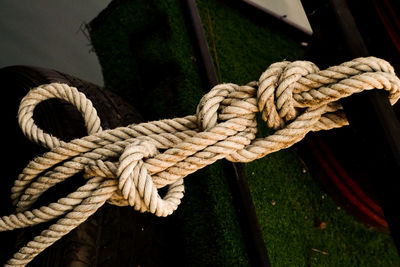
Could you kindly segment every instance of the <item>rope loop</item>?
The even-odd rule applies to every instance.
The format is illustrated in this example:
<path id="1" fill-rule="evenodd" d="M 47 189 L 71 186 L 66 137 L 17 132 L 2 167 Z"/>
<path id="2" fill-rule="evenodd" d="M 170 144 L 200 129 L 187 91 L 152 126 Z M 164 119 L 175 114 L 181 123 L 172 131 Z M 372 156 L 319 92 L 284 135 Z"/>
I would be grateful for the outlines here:
<path id="1" fill-rule="evenodd" d="M 40 103 L 46 100 L 57 98 L 65 101 L 75 106 L 82 115 L 84 119 L 88 134 L 93 134 L 102 131 L 100 119 L 97 115 L 97 112 L 92 103 L 84 94 L 80 92 L 74 87 L 69 86 L 65 84 L 53 83 L 51 84 L 43 85 L 34 89 L 29 91 L 27 95 L 23 99 L 20 104 L 18 114 L 18 121 L 22 131 L 28 139 L 45 147 L 51 149 L 59 146 L 64 142 L 45 132 L 39 127 L 36 124 L 33 119 L 34 108 Z"/>

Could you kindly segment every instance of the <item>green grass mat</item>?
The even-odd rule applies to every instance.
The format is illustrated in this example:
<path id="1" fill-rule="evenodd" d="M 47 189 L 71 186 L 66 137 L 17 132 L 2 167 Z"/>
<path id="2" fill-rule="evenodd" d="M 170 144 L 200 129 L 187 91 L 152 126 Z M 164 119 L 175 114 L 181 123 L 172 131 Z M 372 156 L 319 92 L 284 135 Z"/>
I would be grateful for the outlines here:
<path id="1" fill-rule="evenodd" d="M 312 179 L 294 147 L 245 165 L 246 173 L 272 266 L 400 266 L 400 261 L 390 237 L 386 234 L 377 232 L 356 221 L 337 206 Z M 93 46 L 102 66 L 106 88 L 115 91 L 135 107 L 148 120 L 193 114 L 206 83 L 202 82 L 194 51 L 183 16 L 184 12 L 178 1 L 144 1 L 118 1 L 114 9 L 94 22 L 90 34 Z M 183 203 L 171 219 L 178 225 L 179 237 L 185 251 L 179 251 L 185 258 L 186 265 L 219 265 L 227 266 L 250 265 L 232 202 L 227 179 L 219 162 L 186 178 L 186 193 Z M 197 1 L 220 81 L 243 84 L 256 79 L 269 64 L 277 61 L 303 59 L 304 51 L 299 41 L 275 24 L 265 25 L 245 16 L 234 6 L 222 1 Z M 263 126 L 260 126 L 259 136 L 265 136 L 271 132 Z M 326 227 L 317 227 L 316 222 L 324 222 Z"/>

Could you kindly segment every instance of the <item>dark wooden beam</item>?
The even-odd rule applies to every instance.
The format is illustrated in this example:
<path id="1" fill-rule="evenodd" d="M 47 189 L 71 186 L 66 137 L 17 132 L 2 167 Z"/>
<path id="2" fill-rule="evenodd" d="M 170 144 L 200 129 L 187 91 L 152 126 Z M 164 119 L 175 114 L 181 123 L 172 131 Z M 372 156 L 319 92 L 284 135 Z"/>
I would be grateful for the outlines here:
<path id="1" fill-rule="evenodd" d="M 268 254 L 264 241 L 247 181 L 242 164 L 232 163 L 223 159 L 223 165 L 225 173 L 227 174 L 231 189 L 234 204 L 236 208 L 239 220 L 242 230 L 242 235 L 247 247 L 249 257 L 253 266 L 270 266 Z M 195 40 L 195 45 L 198 51 L 198 56 L 207 81 L 210 88 L 218 84 L 218 76 L 215 70 L 214 65 L 209 48 L 195 0 L 185 0 L 184 5 L 188 15 L 189 28 L 192 32 L 191 34 Z M 206 88 L 205 92 L 208 92 L 209 88 Z"/>

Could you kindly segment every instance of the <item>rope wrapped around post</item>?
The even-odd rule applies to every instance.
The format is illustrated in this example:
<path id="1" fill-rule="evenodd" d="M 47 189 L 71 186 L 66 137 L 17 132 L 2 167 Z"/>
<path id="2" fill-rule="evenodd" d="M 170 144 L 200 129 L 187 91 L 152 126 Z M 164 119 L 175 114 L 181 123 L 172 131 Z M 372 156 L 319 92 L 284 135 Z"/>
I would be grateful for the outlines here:
<path id="1" fill-rule="evenodd" d="M 249 162 L 290 146 L 301 140 L 308 132 L 337 128 L 348 124 L 339 99 L 364 90 L 381 89 L 388 91 L 391 105 L 400 98 L 400 81 L 389 62 L 373 57 L 353 59 L 353 60 L 321 71 L 311 62 L 303 61 L 274 63 L 263 73 L 258 81 L 241 86 L 229 83 L 217 85 L 201 99 L 195 115 L 171 119 L 148 122 L 109 130 L 102 130 L 99 119 L 91 102 L 75 88 L 67 85 L 54 83 L 34 88 L 22 99 L 18 114 L 19 123 L 23 132 L 29 139 L 50 149 L 50 151 L 33 159 L 20 174 L 14 183 L 11 196 L 16 207 L 15 214 L 0 217 L 0 232 L 34 225 L 55 219 L 59 219 L 19 250 L 8 262 L 6 266 L 24 266 L 42 251 L 83 222 L 106 202 L 117 205 L 129 205 L 142 212 L 151 212 L 158 216 L 168 216 L 176 210 L 184 194 L 183 178 L 192 173 L 223 158 L 235 162 Z M 51 98 L 60 98 L 72 104 L 82 113 L 89 135 L 69 142 L 64 142 L 40 129 L 33 120 L 33 114 L 36 104 Z M 88 182 L 75 191 L 46 206 L 30 210 L 33 203 L 48 189 L 78 173 L 82 173 Z M 271 135 L 263 138 L 256 138 L 257 126 L 256 115 L 259 111 L 269 127 L 276 131 Z M 158 189 L 168 185 L 168 191 L 162 199 L 158 193 Z"/>

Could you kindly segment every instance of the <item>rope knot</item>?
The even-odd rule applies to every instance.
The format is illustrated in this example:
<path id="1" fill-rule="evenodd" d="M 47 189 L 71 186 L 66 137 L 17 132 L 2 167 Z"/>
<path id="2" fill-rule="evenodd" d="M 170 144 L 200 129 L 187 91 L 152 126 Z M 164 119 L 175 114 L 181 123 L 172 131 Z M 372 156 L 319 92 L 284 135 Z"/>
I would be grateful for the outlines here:
<path id="1" fill-rule="evenodd" d="M 108 161 L 96 160 L 93 164 L 89 164 L 86 168 L 85 174 L 85 178 L 99 177 L 108 178 L 118 178 L 118 189 L 114 193 L 107 201 L 111 204 L 119 206 L 132 206 L 137 210 L 143 212 L 150 212 L 160 216 L 168 216 L 176 210 L 183 196 L 184 190 L 182 178 L 168 186 L 168 191 L 162 199 L 143 161 L 146 158 L 153 157 L 159 153 L 155 145 L 148 141 L 136 140 L 126 146 L 121 155 L 118 164 Z"/>
<path id="2" fill-rule="evenodd" d="M 219 118 L 218 113 L 221 110 L 223 101 L 227 98 L 228 95 L 236 90 L 239 86 L 235 84 L 219 84 L 211 89 L 209 93 L 205 94 L 201 99 L 197 107 L 196 113 L 198 122 L 198 127 L 204 131 L 216 126 L 217 122 Z"/>
<path id="3" fill-rule="evenodd" d="M 124 199 L 126 199 L 130 206 L 136 206 L 140 205 L 140 199 L 137 193 L 138 188 L 142 188 L 147 183 L 153 184 L 151 179 L 146 168 L 143 163 L 143 158 L 154 156 L 158 153 L 157 149 L 152 143 L 143 141 L 135 141 L 126 147 L 121 155 L 119 159 L 119 165 L 117 171 L 118 183 L 118 187 Z M 148 193 L 146 195 L 148 198 Z"/>
<path id="4" fill-rule="evenodd" d="M 258 108 L 262 115 L 263 120 L 267 122 L 268 127 L 275 129 L 279 129 L 284 128 L 287 122 L 294 119 L 297 116 L 298 112 L 295 107 L 294 93 L 303 90 L 298 85 L 298 81 L 303 77 L 309 74 L 318 72 L 319 68 L 314 63 L 307 61 L 296 61 L 294 62 L 284 61 L 282 62 L 274 63 L 260 76 L 257 94 L 257 100 Z"/>
<path id="5" fill-rule="evenodd" d="M 258 111 L 254 97 L 256 90 L 256 82 L 252 82 L 243 86 L 230 83 L 220 84 L 212 88 L 210 92 L 204 95 L 200 101 L 196 112 L 199 128 L 204 131 L 206 131 L 215 126 L 219 123 L 227 121 L 234 118 L 255 121 L 255 113 Z"/>

